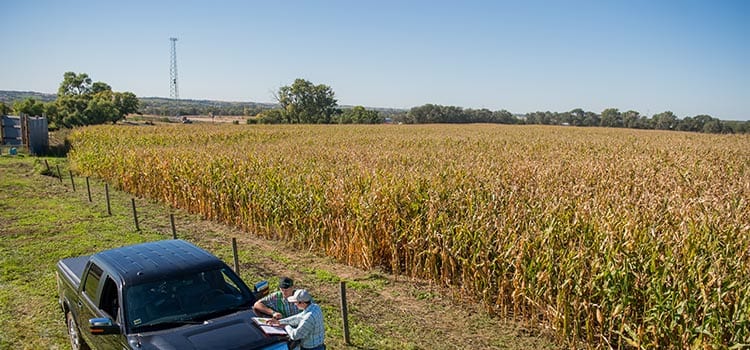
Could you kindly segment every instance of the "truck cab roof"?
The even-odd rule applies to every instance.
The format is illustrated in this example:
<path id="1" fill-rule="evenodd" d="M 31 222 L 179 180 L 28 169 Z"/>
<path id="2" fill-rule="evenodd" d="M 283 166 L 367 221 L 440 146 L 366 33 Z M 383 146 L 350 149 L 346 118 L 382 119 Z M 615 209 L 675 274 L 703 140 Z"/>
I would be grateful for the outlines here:
<path id="1" fill-rule="evenodd" d="M 181 240 L 163 240 L 116 248 L 98 253 L 92 256 L 92 261 L 101 266 L 106 266 L 108 270 L 119 276 L 124 284 L 128 285 L 162 279 L 168 276 L 194 271 L 199 271 L 226 266 L 221 260 L 208 252 L 188 242 Z"/>

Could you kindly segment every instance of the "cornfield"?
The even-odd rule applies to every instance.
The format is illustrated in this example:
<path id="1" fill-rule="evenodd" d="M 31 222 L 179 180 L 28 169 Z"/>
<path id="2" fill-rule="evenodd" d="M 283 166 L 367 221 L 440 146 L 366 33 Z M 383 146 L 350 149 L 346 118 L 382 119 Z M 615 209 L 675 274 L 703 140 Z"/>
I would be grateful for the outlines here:
<path id="1" fill-rule="evenodd" d="M 247 126 L 245 125 L 96 126 L 77 130 L 71 137 L 70 164 L 80 173 L 101 178 L 136 195 L 151 198 L 269 237 L 324 253 L 340 261 L 363 268 L 379 267 L 397 274 L 433 280 L 456 291 L 455 297 L 483 304 L 488 311 L 548 326 L 569 346 L 595 348 L 750 348 L 750 137 L 615 129 L 488 125 L 394 126 Z"/>

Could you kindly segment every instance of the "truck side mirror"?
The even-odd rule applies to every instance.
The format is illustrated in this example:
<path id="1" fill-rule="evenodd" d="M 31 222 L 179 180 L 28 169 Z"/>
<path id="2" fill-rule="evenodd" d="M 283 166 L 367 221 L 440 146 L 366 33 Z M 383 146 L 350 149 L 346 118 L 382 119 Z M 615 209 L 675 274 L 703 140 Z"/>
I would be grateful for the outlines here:
<path id="1" fill-rule="evenodd" d="M 119 334 L 122 332 L 119 325 L 113 323 L 113 321 L 109 318 L 93 318 L 89 320 L 89 327 L 91 334 L 96 335 Z"/>
<path id="2" fill-rule="evenodd" d="M 256 299 L 259 299 L 267 295 L 269 291 L 268 288 L 269 288 L 268 283 L 267 281 L 260 281 L 254 285 L 254 289 L 253 294 L 255 295 Z"/>

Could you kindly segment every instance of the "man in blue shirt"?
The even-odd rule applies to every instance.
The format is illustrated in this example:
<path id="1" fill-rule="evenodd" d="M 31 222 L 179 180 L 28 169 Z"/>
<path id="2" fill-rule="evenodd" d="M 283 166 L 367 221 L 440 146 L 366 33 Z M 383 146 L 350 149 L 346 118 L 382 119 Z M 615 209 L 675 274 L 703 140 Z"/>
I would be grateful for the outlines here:
<path id="1" fill-rule="evenodd" d="M 295 315 L 278 320 L 274 319 L 269 320 L 268 323 L 272 325 L 285 325 L 285 329 L 291 340 L 300 340 L 300 345 L 302 350 L 326 350 L 324 342 L 325 338 L 325 331 L 322 311 L 319 305 L 313 302 L 312 297 L 306 289 L 295 290 L 293 295 L 288 298 L 288 301 L 294 303 L 301 312 Z"/>

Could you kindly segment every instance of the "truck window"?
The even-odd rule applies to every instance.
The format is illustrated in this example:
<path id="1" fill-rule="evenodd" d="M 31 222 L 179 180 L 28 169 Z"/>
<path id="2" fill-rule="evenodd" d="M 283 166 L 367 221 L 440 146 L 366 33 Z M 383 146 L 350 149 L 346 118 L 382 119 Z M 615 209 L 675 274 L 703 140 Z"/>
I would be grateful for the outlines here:
<path id="1" fill-rule="evenodd" d="M 108 276 L 105 280 L 100 299 L 99 308 L 110 316 L 110 318 L 118 322 L 119 324 L 119 306 L 117 290 L 117 286 L 112 278 Z"/>
<path id="2" fill-rule="evenodd" d="M 211 270 L 190 272 L 161 280 L 147 282 L 128 286 L 123 292 L 123 309 L 126 325 L 132 332 L 140 332 L 174 326 L 175 321 L 183 322 L 187 320 L 196 321 L 201 321 L 210 315 L 234 312 L 241 308 L 250 309 L 255 301 L 251 292 L 229 268 L 216 268 Z"/>
<path id="3" fill-rule="evenodd" d="M 84 292 L 92 301 L 96 299 L 96 293 L 99 282 L 102 275 L 102 269 L 95 264 L 91 264 L 85 279 L 84 286 Z"/>

